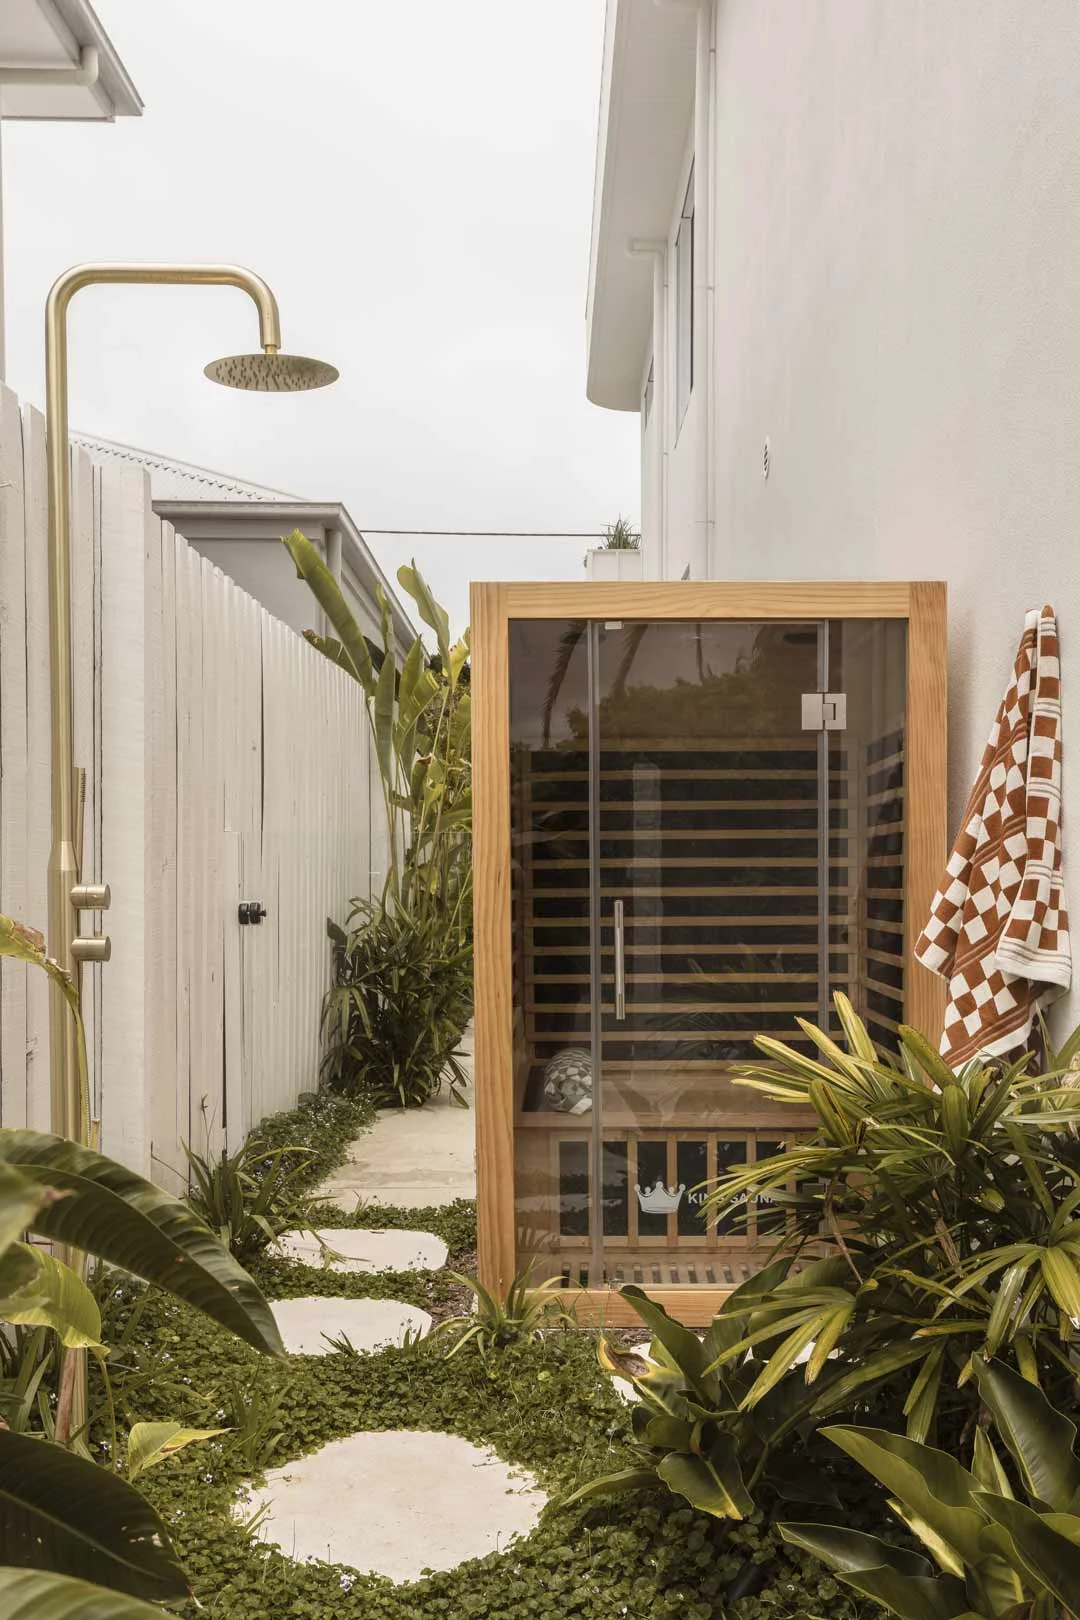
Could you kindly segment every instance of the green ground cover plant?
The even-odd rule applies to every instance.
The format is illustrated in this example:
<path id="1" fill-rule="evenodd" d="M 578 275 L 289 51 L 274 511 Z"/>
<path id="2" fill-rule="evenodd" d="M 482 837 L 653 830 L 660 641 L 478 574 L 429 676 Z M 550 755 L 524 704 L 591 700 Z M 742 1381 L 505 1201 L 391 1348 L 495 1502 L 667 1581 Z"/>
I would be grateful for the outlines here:
<path id="1" fill-rule="evenodd" d="M 202 1606 L 178 1611 L 187 1620 L 430 1620 L 628 1620 L 801 1620 L 815 1613 L 836 1620 L 879 1620 L 880 1612 L 807 1554 L 786 1546 L 764 1510 L 740 1524 L 722 1524 L 655 1490 L 563 1510 L 558 1500 L 629 1455 L 631 1415 L 596 1367 L 596 1335 L 556 1329 L 518 1338 L 483 1358 L 467 1353 L 448 1359 L 438 1339 L 369 1357 L 346 1352 L 269 1364 L 154 1291 L 109 1287 L 104 1316 L 123 1368 L 115 1380 L 122 1417 L 130 1403 L 145 1418 L 161 1413 L 194 1426 L 228 1428 L 193 1452 L 170 1459 L 168 1476 L 149 1474 L 139 1483 L 160 1511 Z M 338 1565 L 300 1565 L 259 1543 L 228 1511 L 245 1481 L 359 1428 L 429 1428 L 457 1433 L 534 1472 L 555 1502 L 533 1535 L 490 1557 L 400 1588 Z M 348 1276 L 260 1257 L 252 1268 L 270 1297 L 315 1292 L 403 1299 L 442 1315 L 461 1314 L 472 1299 L 450 1276 L 450 1268 L 471 1271 L 475 1246 L 475 1205 L 462 1199 L 444 1208 L 321 1210 L 320 1226 L 424 1229 L 443 1237 L 451 1250 L 446 1272 Z M 312 1124 L 311 1103 L 265 1126 L 267 1141 L 301 1141 L 316 1154 L 313 1180 L 330 1172 L 345 1150 L 340 1115 L 329 1112 L 324 1133 Z M 827 1465 L 848 1495 L 847 1521 L 881 1531 L 880 1512 L 867 1519 L 856 1501 L 864 1490 L 843 1484 L 858 1471 L 838 1455 Z"/>
<path id="2" fill-rule="evenodd" d="M 841 1586 L 834 1575 L 799 1550 L 785 1547 L 763 1511 L 741 1524 L 723 1524 L 662 1493 L 647 1492 L 594 1506 L 549 1510 L 535 1533 L 500 1553 L 399 1588 L 342 1566 L 298 1564 L 257 1542 L 228 1512 L 239 1488 L 262 1467 L 275 1466 L 364 1428 L 423 1428 L 457 1433 L 532 1471 L 555 1501 L 627 1453 L 629 1414 L 596 1369 L 594 1335 L 568 1330 L 516 1341 L 485 1360 L 466 1354 L 448 1359 L 437 1342 L 366 1356 L 292 1357 L 286 1369 L 266 1365 L 169 1302 L 155 1299 L 142 1310 L 137 1358 L 163 1363 L 188 1394 L 186 1420 L 231 1421 L 237 1429 L 170 1463 L 170 1478 L 147 1476 L 144 1488 L 164 1517 L 207 1620 L 453 1620 L 625 1620 L 629 1616 L 676 1620 L 797 1620 L 817 1614 L 832 1620 L 870 1620 L 881 1611 Z M 881 1531 L 881 1516 L 861 1513 L 842 1458 L 833 1471 L 848 1499 L 845 1521 Z M 137 1302 L 128 1297 L 111 1301 L 111 1330 L 118 1333 Z M 400 1224 L 413 1225 L 416 1211 L 399 1211 Z M 193 1605 L 178 1612 L 187 1620 L 199 1613 Z"/>

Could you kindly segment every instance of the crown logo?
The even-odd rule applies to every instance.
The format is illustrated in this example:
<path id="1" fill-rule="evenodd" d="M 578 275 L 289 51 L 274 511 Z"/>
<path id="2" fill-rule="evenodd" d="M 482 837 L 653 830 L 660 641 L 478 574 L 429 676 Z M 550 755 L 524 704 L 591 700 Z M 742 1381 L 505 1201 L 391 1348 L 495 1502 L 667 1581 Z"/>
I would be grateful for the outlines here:
<path id="1" fill-rule="evenodd" d="M 652 1187 L 643 1190 L 639 1185 L 635 1184 L 635 1190 L 641 1210 L 646 1213 L 663 1214 L 670 1213 L 678 1209 L 686 1184 L 668 1188 L 659 1177 Z"/>

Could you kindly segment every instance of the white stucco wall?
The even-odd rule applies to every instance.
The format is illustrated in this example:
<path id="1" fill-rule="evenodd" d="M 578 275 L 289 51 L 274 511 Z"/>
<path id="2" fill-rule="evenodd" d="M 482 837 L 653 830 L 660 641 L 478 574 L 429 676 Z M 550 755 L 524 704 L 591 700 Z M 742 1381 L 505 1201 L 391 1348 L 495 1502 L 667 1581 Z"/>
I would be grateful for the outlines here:
<path id="1" fill-rule="evenodd" d="M 1006 680 L 1026 607 L 1053 600 L 1061 622 L 1066 733 L 1065 804 L 1075 915 L 1080 918 L 1080 8 L 1074 0 L 798 0 L 757 0 L 717 7 L 711 247 L 715 340 L 707 368 L 713 380 L 713 503 L 708 569 L 713 578 L 946 578 L 950 588 L 951 821 L 955 825 Z M 676 578 L 677 533 L 693 507 L 694 469 L 677 454 L 669 460 L 667 573 Z M 762 446 L 770 440 L 771 477 L 762 478 Z M 1080 997 L 1062 1015 L 1080 1019 Z"/>

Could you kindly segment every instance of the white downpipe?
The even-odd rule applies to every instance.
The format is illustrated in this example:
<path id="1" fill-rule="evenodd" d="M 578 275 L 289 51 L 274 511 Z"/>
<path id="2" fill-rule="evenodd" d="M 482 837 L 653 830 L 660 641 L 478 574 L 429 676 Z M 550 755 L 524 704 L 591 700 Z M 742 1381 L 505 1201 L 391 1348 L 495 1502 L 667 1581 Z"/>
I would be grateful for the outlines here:
<path id="1" fill-rule="evenodd" d="M 0 134 L 0 383 L 4 380 L 6 373 L 5 294 L 4 235 L 3 196 L 2 133 Z M 2 131 L 2 120 L 0 120 L 0 132 Z"/>
<path id="2" fill-rule="evenodd" d="M 655 578 L 666 579 L 667 481 L 669 405 L 667 394 L 667 277 L 668 249 L 666 241 L 655 239 L 632 239 L 627 250 L 633 256 L 649 256 L 652 260 L 652 326 L 653 412 L 656 417 L 654 432 L 655 443 L 654 464 L 657 492 L 657 528 L 655 538 Z M 642 510 L 644 516 L 644 482 L 642 492 Z"/>
<path id="3" fill-rule="evenodd" d="M 717 97 L 717 0 L 707 0 L 709 14 L 707 72 L 707 141 L 709 188 L 709 232 L 705 246 L 706 296 L 705 340 L 707 351 L 706 376 L 707 386 L 704 432 L 705 491 L 705 577 L 720 577 L 722 572 L 717 531 L 717 503 L 716 492 L 718 455 L 716 440 L 720 378 L 715 298 L 717 251 L 715 192 L 717 165 L 716 101 Z"/>
<path id="4" fill-rule="evenodd" d="M 0 64 L 0 85 L 64 86 L 91 87 L 98 82 L 100 69 L 98 48 L 94 46 L 82 46 L 78 66 L 49 68 L 21 66 Z"/>
<path id="5" fill-rule="evenodd" d="M 713 297 L 712 187 L 715 163 L 712 145 L 712 73 L 714 45 L 713 27 L 715 8 L 712 0 L 700 0 L 697 16 L 694 121 L 694 171 L 695 313 L 700 323 L 694 358 L 695 367 L 694 388 L 699 394 L 699 439 L 696 471 L 697 493 L 696 535 L 690 561 L 690 577 L 707 578 L 713 561 L 712 533 L 713 389 Z"/>

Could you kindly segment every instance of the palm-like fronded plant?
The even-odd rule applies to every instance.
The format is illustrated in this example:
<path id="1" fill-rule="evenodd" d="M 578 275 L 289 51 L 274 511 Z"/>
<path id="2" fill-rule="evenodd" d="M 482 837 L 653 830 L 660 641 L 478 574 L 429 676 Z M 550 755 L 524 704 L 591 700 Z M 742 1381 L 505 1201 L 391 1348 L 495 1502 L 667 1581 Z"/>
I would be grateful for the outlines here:
<path id="1" fill-rule="evenodd" d="M 740 1218 L 749 1199 L 768 1198 L 787 1215 L 788 1233 L 780 1246 L 789 1262 L 826 1242 L 832 1250 L 829 1293 L 823 1297 L 809 1272 L 789 1277 L 781 1310 L 776 1302 L 742 1311 L 745 1333 L 732 1355 L 751 1347 L 769 1356 L 768 1370 L 746 1399 L 755 1401 L 778 1370 L 793 1367 L 811 1342 L 820 1364 L 822 1346 L 852 1366 L 847 1391 L 852 1397 L 901 1356 L 909 1369 L 905 1408 L 908 1436 L 922 1441 L 932 1430 L 941 1399 L 967 1384 L 974 1353 L 1001 1356 L 1052 1391 L 1074 1386 L 1080 1371 L 1080 1145 L 1074 1129 L 1080 1118 L 1080 1096 L 1067 1082 L 1078 1039 L 1054 1056 L 1050 1073 L 1033 1074 L 1027 1061 L 972 1063 L 956 1074 L 920 1034 L 903 1027 L 897 1060 L 879 1053 L 845 997 L 836 996 L 845 1045 L 799 1020 L 816 1053 L 811 1057 L 767 1036 L 756 1042 L 766 1061 L 742 1073 L 737 1082 L 817 1114 L 817 1132 L 771 1158 L 735 1170 L 718 1181 L 707 1207 Z"/>
<path id="2" fill-rule="evenodd" d="M 422 621 L 434 632 L 437 652 L 429 657 L 420 636 L 412 642 L 399 672 L 396 641 L 388 598 L 377 588 L 383 647 L 376 656 L 316 546 L 297 530 L 283 539 L 300 577 L 304 579 L 333 627 L 337 640 L 307 632 L 307 639 L 360 683 L 365 695 L 382 788 L 391 856 L 383 893 L 384 904 L 395 902 L 418 919 L 433 918 L 448 935 L 466 944 L 471 926 L 471 712 L 468 672 L 469 632 L 451 644 L 448 617 L 415 567 L 400 567 L 397 580 L 416 604 Z"/>

